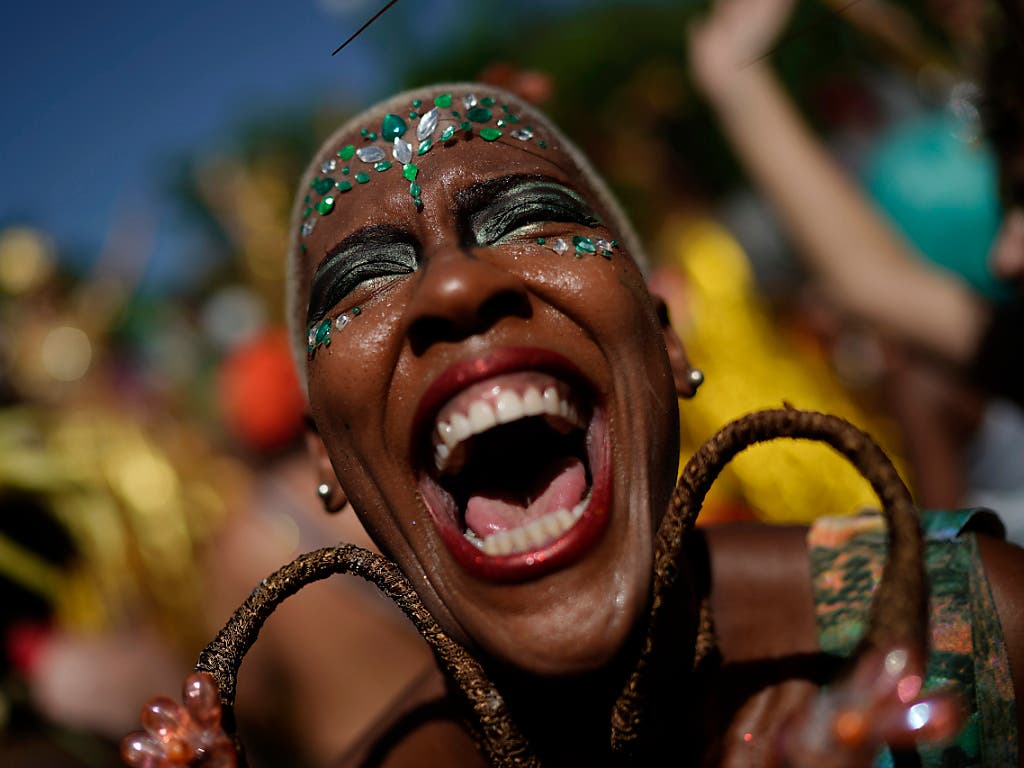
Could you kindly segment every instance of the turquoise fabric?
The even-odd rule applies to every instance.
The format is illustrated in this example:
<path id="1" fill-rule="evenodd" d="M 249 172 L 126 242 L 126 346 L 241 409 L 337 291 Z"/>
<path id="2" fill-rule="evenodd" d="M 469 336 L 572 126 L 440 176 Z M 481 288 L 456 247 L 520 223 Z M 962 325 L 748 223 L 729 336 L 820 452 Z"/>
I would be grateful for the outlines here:
<path id="1" fill-rule="evenodd" d="M 938 112 L 905 122 L 882 136 L 863 167 L 862 180 L 868 193 L 902 233 L 932 262 L 959 275 L 976 290 L 990 299 L 1005 300 L 1012 295 L 1010 289 L 993 275 L 989 267 L 989 252 L 1001 222 L 996 158 L 987 145 L 958 138 L 965 128 L 949 112 Z"/>

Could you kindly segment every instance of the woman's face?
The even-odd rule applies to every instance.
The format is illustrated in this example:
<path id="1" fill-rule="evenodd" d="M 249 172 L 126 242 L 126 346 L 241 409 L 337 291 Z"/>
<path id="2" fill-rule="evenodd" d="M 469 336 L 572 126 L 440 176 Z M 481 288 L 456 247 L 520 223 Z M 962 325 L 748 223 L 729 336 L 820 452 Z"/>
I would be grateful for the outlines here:
<path id="1" fill-rule="evenodd" d="M 540 674 L 570 673 L 601 666 L 618 650 L 646 605 L 652 561 L 653 528 L 667 504 L 676 469 L 678 443 L 676 401 L 662 333 L 642 277 L 623 245 L 610 246 L 610 254 L 578 252 L 572 238 L 617 240 L 586 182 L 558 148 L 506 137 L 491 141 L 459 131 L 453 140 L 416 158 L 422 206 L 415 205 L 400 164 L 379 173 L 353 157 L 349 177 L 364 170 L 372 179 L 336 196 L 335 206 L 303 239 L 311 284 L 311 325 L 343 315 L 347 320 L 332 325 L 330 345 L 318 345 L 307 365 L 312 415 L 337 477 L 373 539 L 405 572 L 434 616 L 454 636 L 512 664 Z M 332 156 L 346 144 L 369 145 L 356 131 L 320 159 Z M 561 238 L 569 247 L 561 254 L 554 247 Z"/>

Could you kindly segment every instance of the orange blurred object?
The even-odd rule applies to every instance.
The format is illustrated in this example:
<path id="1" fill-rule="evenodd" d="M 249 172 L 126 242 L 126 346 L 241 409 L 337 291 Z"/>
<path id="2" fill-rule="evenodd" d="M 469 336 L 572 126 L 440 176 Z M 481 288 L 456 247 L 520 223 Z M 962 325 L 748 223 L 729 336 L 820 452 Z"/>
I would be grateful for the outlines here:
<path id="1" fill-rule="evenodd" d="M 284 447 L 302 432 L 305 402 L 294 368 L 286 332 L 278 328 L 273 328 L 255 336 L 234 349 L 225 360 L 218 375 L 218 401 L 225 422 L 233 434 L 248 446 L 261 451 L 271 451 Z"/>

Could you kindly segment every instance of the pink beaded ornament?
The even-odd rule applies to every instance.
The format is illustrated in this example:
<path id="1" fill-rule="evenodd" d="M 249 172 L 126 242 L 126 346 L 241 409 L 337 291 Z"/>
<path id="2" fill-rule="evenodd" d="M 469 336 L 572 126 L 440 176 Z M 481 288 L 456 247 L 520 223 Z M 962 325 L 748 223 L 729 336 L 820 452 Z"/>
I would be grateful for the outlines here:
<path id="1" fill-rule="evenodd" d="M 131 768 L 177 768 L 190 765 L 201 765 L 205 768 L 236 768 L 238 762 L 233 742 L 223 729 L 221 722 L 221 707 L 216 684 L 212 676 L 206 673 L 194 673 L 187 678 L 183 688 L 183 706 L 164 696 L 155 697 L 146 704 L 142 713 L 142 723 L 145 730 L 128 734 L 121 743 L 121 758 Z"/>

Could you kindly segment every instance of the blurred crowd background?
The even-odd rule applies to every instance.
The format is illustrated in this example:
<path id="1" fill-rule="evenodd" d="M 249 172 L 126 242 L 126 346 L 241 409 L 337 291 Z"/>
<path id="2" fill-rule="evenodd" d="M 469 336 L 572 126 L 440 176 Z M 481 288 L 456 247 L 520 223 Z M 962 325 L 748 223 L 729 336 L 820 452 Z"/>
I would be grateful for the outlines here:
<path id="1" fill-rule="evenodd" d="M 693 82 L 685 30 L 709 11 L 704 0 L 524 0 L 503 4 L 445 0 L 401 0 L 337 57 L 329 52 L 380 8 L 374 0 L 305 0 L 286 4 L 214 0 L 192 4 L 63 3 L 6 8 L 1 33 L 0 220 L 0 764 L 7 766 L 115 766 L 117 739 L 136 726 L 141 702 L 158 692 L 174 695 L 200 649 L 259 579 L 298 553 L 344 539 L 371 546 L 352 515 L 324 516 L 303 457 L 303 406 L 283 330 L 281 278 L 294 185 L 310 155 L 341 119 L 397 89 L 440 80 L 483 79 L 542 104 L 595 162 L 621 197 L 656 259 L 654 278 L 694 361 L 708 377 L 696 400 L 682 404 L 683 459 L 730 417 L 781 403 L 839 413 L 872 431 L 893 456 L 925 507 L 989 504 L 1002 512 L 1012 535 L 1024 541 L 1024 422 L 1019 405 L 986 396 L 954 375 L 911 366 L 897 339 L 829 298 L 735 155 Z M 996 154 L 986 141 L 984 64 L 997 6 L 978 0 L 802 0 L 770 52 L 771 64 L 823 147 L 914 254 L 952 275 L 987 305 L 1013 301 L 1014 291 L 989 269 L 989 252 L 1003 217 Z M 242 671 L 238 712 L 256 766 L 328 766 L 431 661 L 396 611 L 356 580 L 335 579 L 292 600 L 273 618 Z M 778 444 L 742 456 L 715 487 L 703 523 L 750 519 L 790 524 L 873 506 L 871 490 L 843 461 L 820 446 Z"/>

